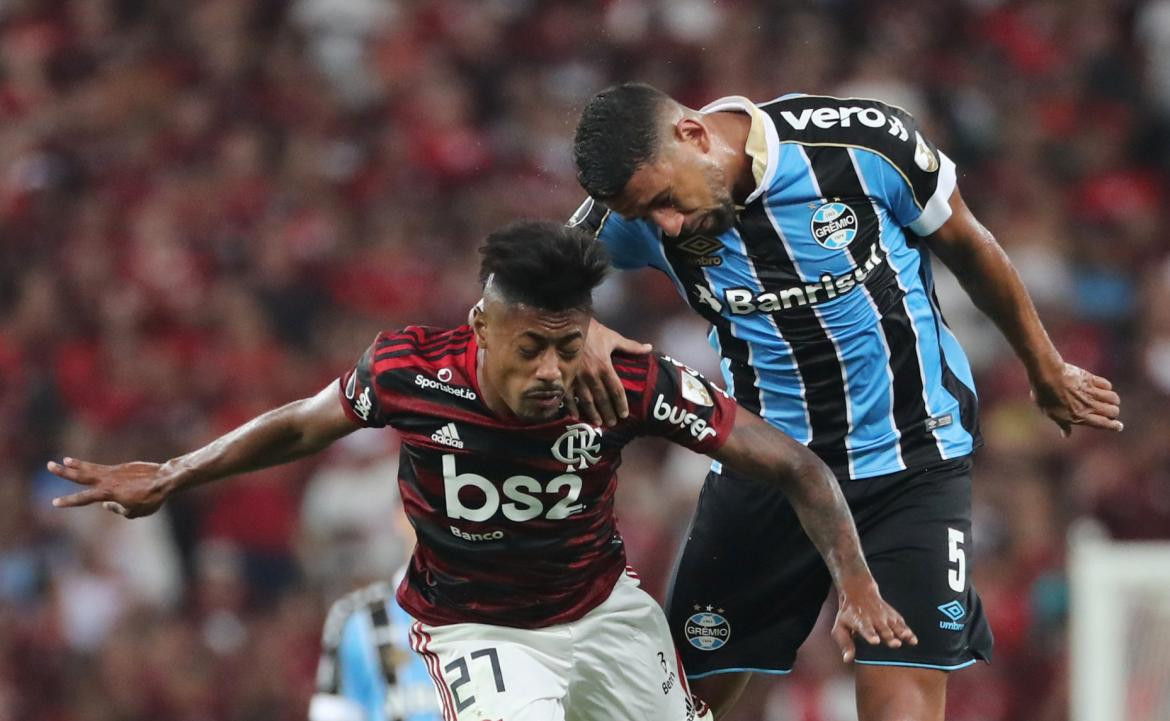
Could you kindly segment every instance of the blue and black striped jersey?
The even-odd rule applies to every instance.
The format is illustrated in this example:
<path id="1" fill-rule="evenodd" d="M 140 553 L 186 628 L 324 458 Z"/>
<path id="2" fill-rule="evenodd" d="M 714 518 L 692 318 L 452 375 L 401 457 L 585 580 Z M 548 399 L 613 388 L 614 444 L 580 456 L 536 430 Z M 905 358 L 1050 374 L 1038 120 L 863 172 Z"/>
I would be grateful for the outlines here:
<path id="1" fill-rule="evenodd" d="M 703 112 L 738 111 L 752 118 L 747 147 L 758 186 L 739 211 L 735 226 L 718 237 L 667 238 L 651 221 L 625 219 L 588 199 L 569 222 L 593 231 L 606 245 L 617 268 L 653 267 L 668 275 L 688 304 L 712 324 L 710 341 L 721 356 L 725 382 L 740 404 L 809 446 L 842 478 L 872 477 L 967 454 L 979 443 L 976 396 L 969 363 L 943 318 L 934 292 L 929 254 L 921 238 L 936 231 L 950 217 L 949 199 L 956 185 L 955 165 L 922 135 L 910 114 L 875 100 L 789 95 L 758 106 L 741 97 L 725 98 L 704 108 Z"/>
<path id="2" fill-rule="evenodd" d="M 395 586 L 386 582 L 377 582 L 348 594 L 334 603 L 326 619 L 322 639 L 322 654 L 318 668 L 317 693 L 310 708 L 310 721 L 347 721 L 358 718 L 364 721 L 441 721 L 439 699 L 425 662 L 410 646 L 409 629 L 414 621 L 398 604 L 395 598 Z M 345 706 L 329 702 L 338 697 L 348 702 Z M 353 709 L 356 713 L 338 713 L 339 709 Z"/>

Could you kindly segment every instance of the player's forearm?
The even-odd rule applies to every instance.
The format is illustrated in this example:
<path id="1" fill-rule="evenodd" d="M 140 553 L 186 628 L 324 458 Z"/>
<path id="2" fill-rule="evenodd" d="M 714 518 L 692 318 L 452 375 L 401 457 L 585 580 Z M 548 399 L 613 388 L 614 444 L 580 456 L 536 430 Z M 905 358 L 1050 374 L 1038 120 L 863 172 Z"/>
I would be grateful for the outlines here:
<path id="1" fill-rule="evenodd" d="M 785 493 L 797 514 L 803 528 L 823 558 L 838 589 L 845 591 L 855 583 L 871 581 L 867 565 L 864 559 L 855 525 L 849 508 L 838 483 L 827 466 L 809 452 L 811 459 L 800 462 L 786 475 L 782 483 Z"/>
<path id="2" fill-rule="evenodd" d="M 741 410 L 736 417 L 735 426 L 727 441 L 713 456 L 744 476 L 772 483 L 782 491 L 794 508 L 805 531 L 823 557 L 835 583 L 841 590 L 860 582 L 872 582 L 862 551 L 851 513 L 837 480 L 828 466 L 804 446 L 752 414 Z"/>
<path id="3" fill-rule="evenodd" d="M 955 275 L 976 306 L 996 324 L 1023 363 L 1033 384 L 1043 386 L 1059 378 L 1063 370 L 1062 359 L 1046 332 L 1028 292 L 1012 263 L 991 232 L 975 219 L 959 197 L 952 200 L 956 215 L 929 241 L 932 249 Z"/>
<path id="4" fill-rule="evenodd" d="M 309 398 L 296 401 L 265 413 L 196 450 L 168 461 L 163 468 L 172 472 L 170 492 L 239 474 L 286 463 L 314 453 L 324 448 L 341 435 L 338 428 L 321 427 L 311 422 L 312 410 L 315 399 Z"/>

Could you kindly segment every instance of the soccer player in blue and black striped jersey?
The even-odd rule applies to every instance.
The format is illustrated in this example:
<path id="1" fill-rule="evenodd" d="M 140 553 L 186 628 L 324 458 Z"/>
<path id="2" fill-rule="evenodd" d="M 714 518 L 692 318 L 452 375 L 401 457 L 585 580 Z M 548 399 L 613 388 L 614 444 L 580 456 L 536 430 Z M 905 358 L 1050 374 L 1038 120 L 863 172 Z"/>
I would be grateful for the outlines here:
<path id="1" fill-rule="evenodd" d="M 337 600 L 329 610 L 322 636 L 322 651 L 317 673 L 317 690 L 311 701 L 308 715 L 309 721 L 441 721 L 440 700 L 424 660 L 411 649 L 410 630 L 415 621 L 397 602 L 395 593 L 401 579 L 400 573 L 393 583 L 377 582 L 356 590 Z"/>
<path id="2" fill-rule="evenodd" d="M 618 268 L 653 267 L 668 275 L 690 306 L 711 324 L 710 341 L 721 355 L 725 382 L 739 403 L 807 445 L 834 470 L 849 500 L 870 565 L 884 593 L 919 634 L 918 646 L 858 648 L 856 662 L 860 720 L 942 720 L 947 672 L 990 658 L 992 635 L 970 578 L 970 455 L 980 442 L 975 389 L 968 361 L 942 316 L 933 288 L 930 254 L 935 253 L 957 276 L 976 304 L 996 322 L 1026 366 L 1039 406 L 1067 434 L 1075 424 L 1120 431 L 1118 399 L 1108 381 L 1064 362 L 1046 334 L 1019 276 L 989 232 L 976 221 L 958 193 L 955 164 L 927 139 L 907 112 L 877 101 L 794 94 L 758 105 L 742 97 L 725 97 L 696 112 L 654 88 L 631 82 L 596 94 L 582 113 L 573 147 L 580 181 L 590 197 L 569 223 L 589 229 L 605 242 Z M 784 498 L 762 486 L 743 482 L 716 462 L 707 479 L 667 604 L 672 628 L 697 691 L 720 712 L 734 702 L 752 672 L 788 673 L 829 589 L 829 578 Z M 590 359 L 577 388 L 583 415 L 610 422 L 621 415 L 619 385 L 606 363 L 612 344 L 629 342 L 604 328 L 592 329 Z M 700 623 L 715 608 L 729 634 L 712 644 Z"/>

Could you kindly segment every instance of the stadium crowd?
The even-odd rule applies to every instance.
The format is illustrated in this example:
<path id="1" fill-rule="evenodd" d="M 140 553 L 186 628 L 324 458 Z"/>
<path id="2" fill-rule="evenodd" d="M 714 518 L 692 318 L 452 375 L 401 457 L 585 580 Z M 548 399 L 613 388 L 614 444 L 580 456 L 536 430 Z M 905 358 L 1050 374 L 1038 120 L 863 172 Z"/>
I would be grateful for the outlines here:
<path id="1" fill-rule="evenodd" d="M 724 0 L 214 0 L 156 3 L 139 0 L 6 0 L 0 3 L 0 721 L 290 721 L 303 718 L 312 687 L 323 608 L 355 583 L 391 575 L 410 549 L 409 527 L 395 511 L 396 443 L 389 433 L 361 431 L 319 457 L 185 494 L 154 517 L 130 522 L 100 510 L 54 511 L 48 501 L 64 489 L 43 464 L 65 454 L 100 462 L 170 458 L 269 408 L 313 392 L 348 367 L 381 327 L 460 324 L 477 296 L 475 247 L 486 232 L 516 217 L 566 218 L 581 200 L 569 149 L 577 112 L 590 94 L 617 79 L 649 80 L 695 106 L 727 93 L 763 100 L 791 91 L 879 97 L 912 110 L 957 163 L 965 199 L 1011 254 L 1066 359 L 1114 379 L 1123 396 L 1124 434 L 1078 432 L 1068 441 L 1030 405 L 1026 378 L 1001 337 L 943 276 L 943 307 L 977 367 L 985 440 L 975 468 L 976 581 L 996 631 L 995 662 L 953 675 L 948 718 L 957 721 L 1057 721 L 1066 718 L 1066 533 L 1076 518 L 1092 517 L 1119 538 L 1170 538 L 1170 219 L 1170 0 Z M 652 442 L 631 449 L 622 472 L 621 519 L 633 564 L 660 597 L 705 471 L 705 459 Z M 609 281 L 599 301 L 600 316 L 625 333 L 716 373 L 701 326 L 663 277 L 627 274 Z M 840 721 L 853 718 L 851 682 L 824 629 L 805 647 L 795 674 L 755 688 L 731 720 Z"/>

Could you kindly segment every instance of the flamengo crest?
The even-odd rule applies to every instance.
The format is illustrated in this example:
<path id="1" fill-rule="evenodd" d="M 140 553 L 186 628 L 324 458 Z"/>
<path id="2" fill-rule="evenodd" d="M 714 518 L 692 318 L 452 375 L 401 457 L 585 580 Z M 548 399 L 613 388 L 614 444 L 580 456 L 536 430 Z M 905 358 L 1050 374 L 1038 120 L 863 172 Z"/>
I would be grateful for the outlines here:
<path id="1" fill-rule="evenodd" d="M 567 427 L 565 433 L 560 436 L 552 447 L 552 454 L 558 461 L 567 464 L 567 471 L 587 469 L 590 464 L 596 464 L 600 459 L 602 429 L 583 423 L 578 423 Z"/>

